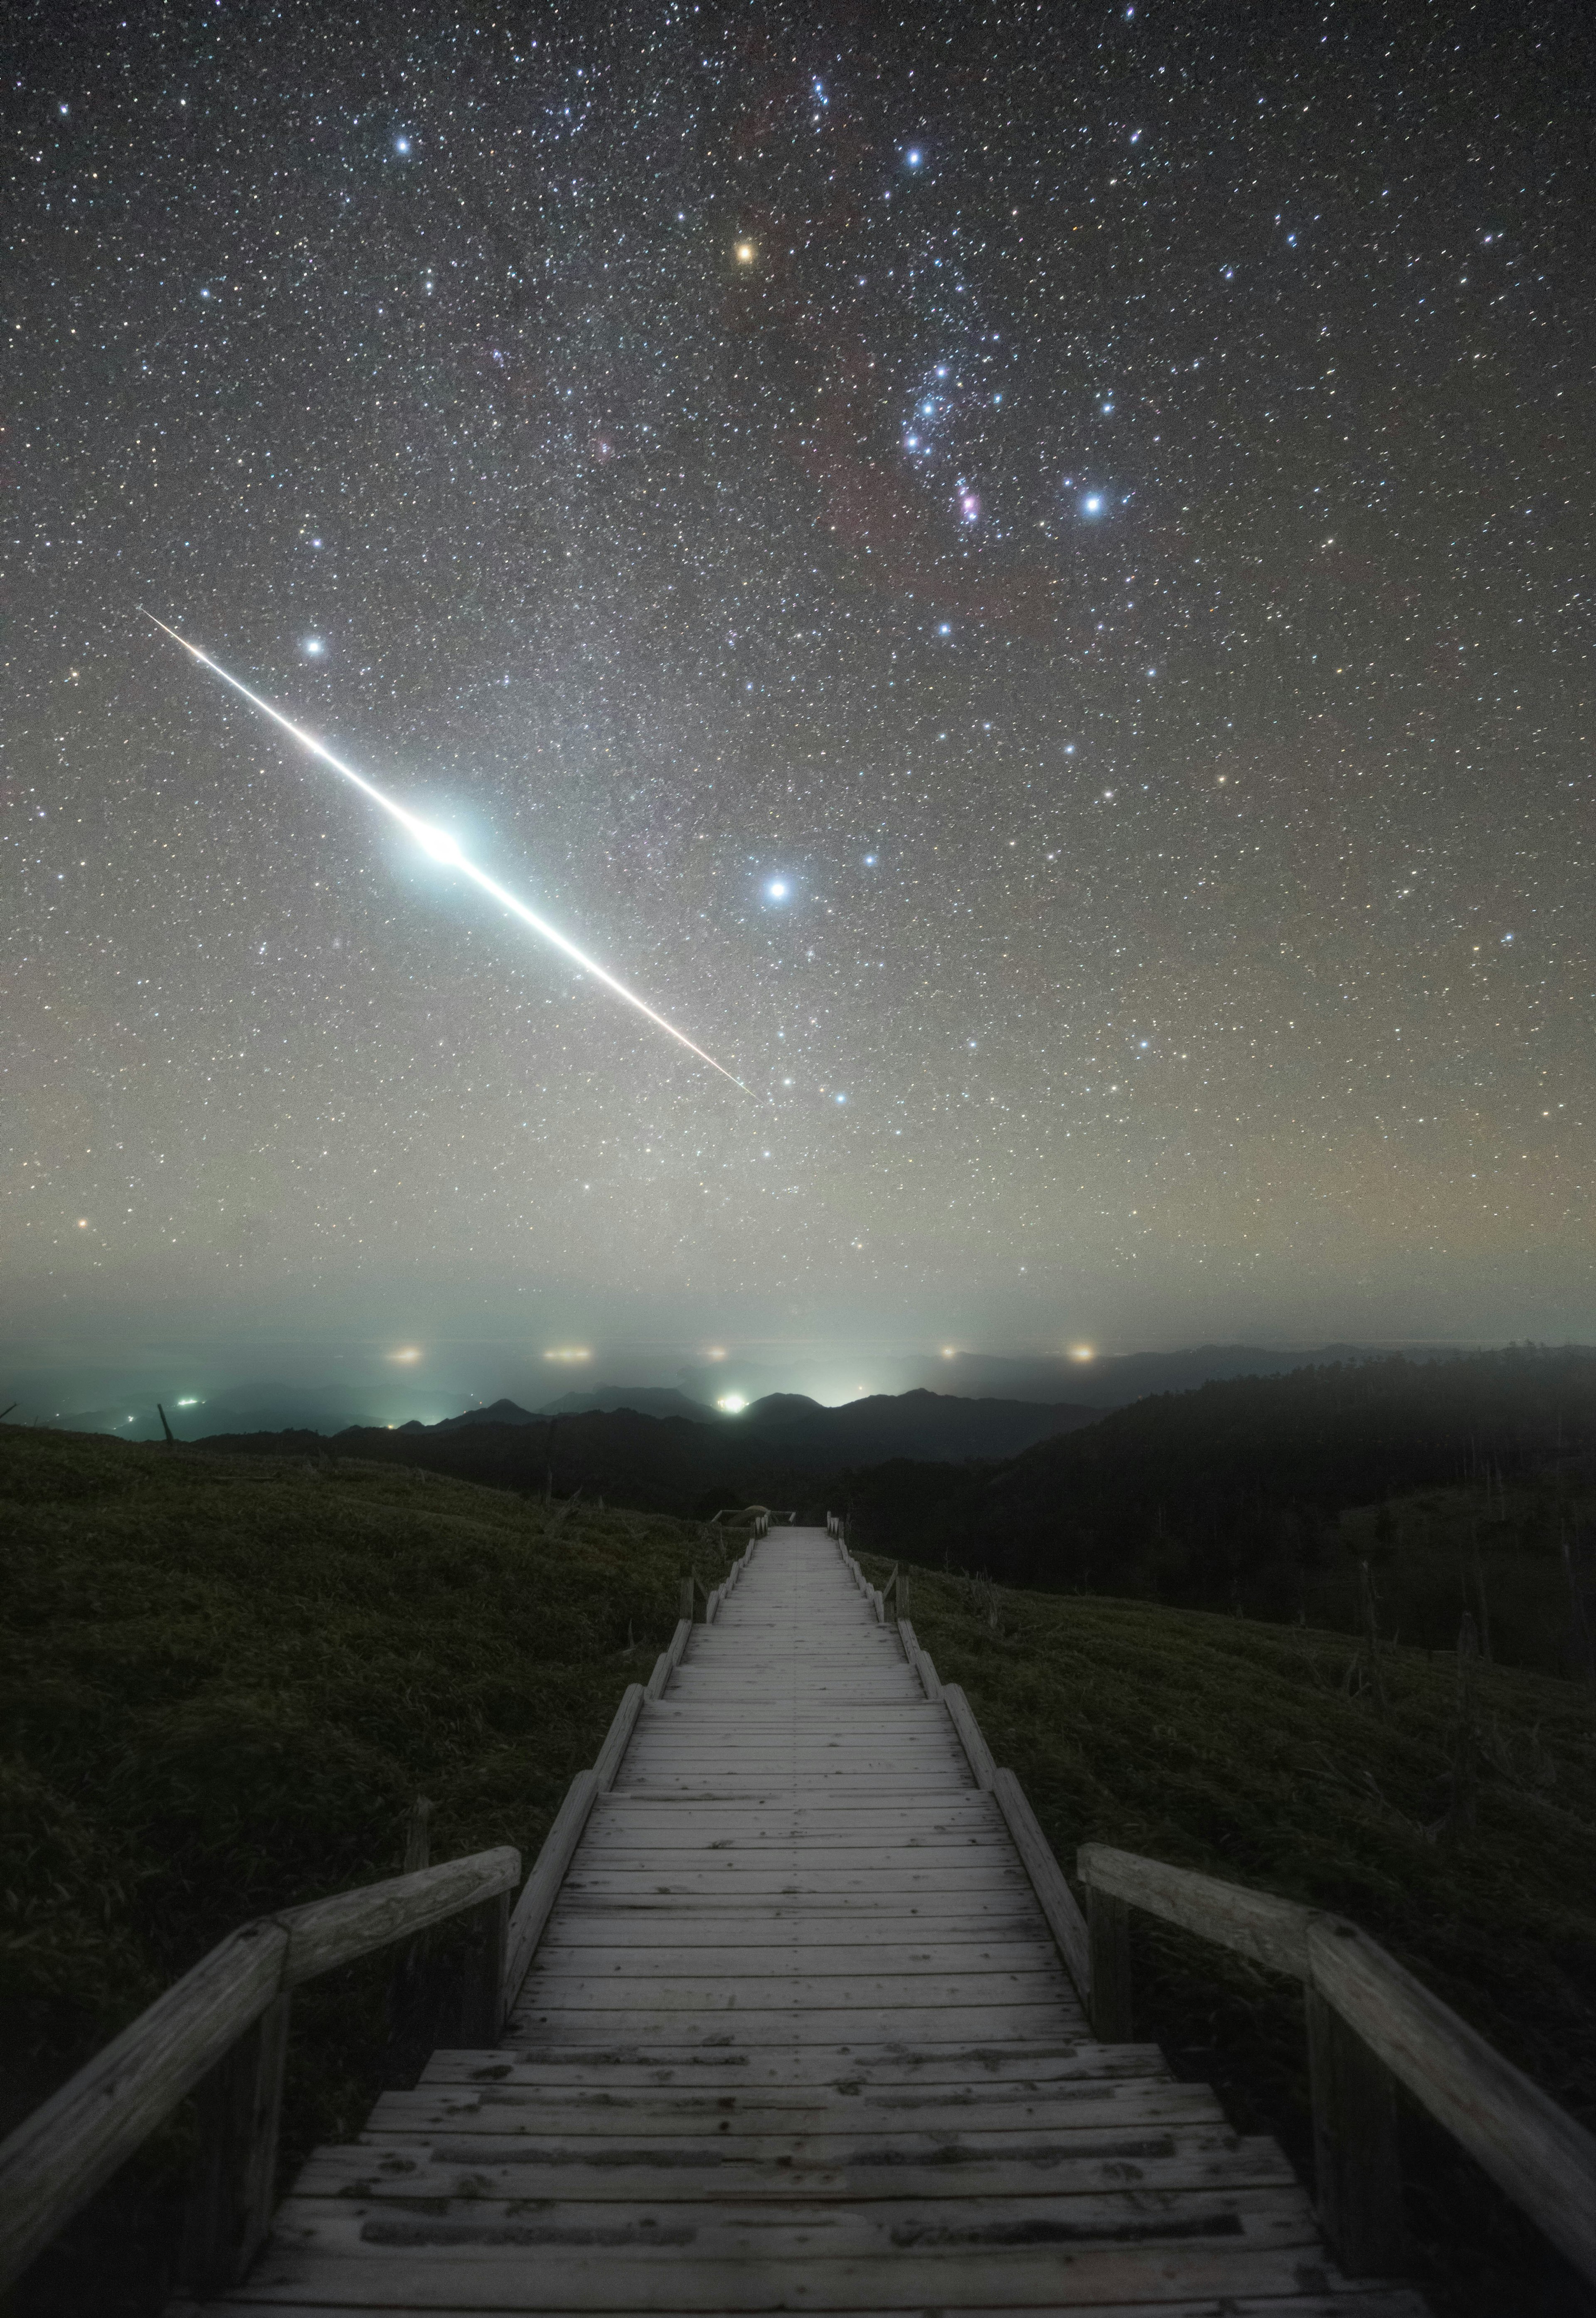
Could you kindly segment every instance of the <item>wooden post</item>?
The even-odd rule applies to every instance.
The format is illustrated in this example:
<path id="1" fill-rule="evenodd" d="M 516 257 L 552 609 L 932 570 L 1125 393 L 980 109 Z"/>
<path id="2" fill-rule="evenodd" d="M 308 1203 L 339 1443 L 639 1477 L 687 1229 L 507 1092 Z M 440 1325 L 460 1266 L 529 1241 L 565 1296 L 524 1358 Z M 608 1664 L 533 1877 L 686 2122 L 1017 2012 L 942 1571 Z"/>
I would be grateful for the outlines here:
<path id="1" fill-rule="evenodd" d="M 691 1622 L 695 1616 L 695 1588 L 694 1577 L 690 1574 L 681 1578 L 679 1587 L 678 1618 Z"/>
<path id="2" fill-rule="evenodd" d="M 1395 2086 L 1390 2071 L 1326 1999 L 1311 1986 L 1305 1990 L 1310 2063 L 1317 2211 L 1332 2253 L 1351 2277 L 1391 2272 L 1400 2267 L 1403 2242 L 1401 2170 L 1396 2134 Z"/>
<path id="3" fill-rule="evenodd" d="M 1100 2043 L 1131 2042 L 1134 2035 L 1128 1903 L 1088 1885 L 1088 1923 L 1090 1964 L 1090 2011 L 1093 2034 Z"/>
<path id="4" fill-rule="evenodd" d="M 430 1864 L 430 1820 L 435 1807 L 432 1800 L 418 1795 L 407 1820 L 402 1872 L 408 1873 L 426 1868 Z"/>
<path id="5" fill-rule="evenodd" d="M 462 2049 L 483 2048 L 496 2044 L 501 2024 L 501 1991 L 505 1983 L 509 1897 L 506 1891 L 470 1910 L 467 1919 L 467 1940 L 461 1965 L 458 2034 Z"/>
<path id="6" fill-rule="evenodd" d="M 240 2284 L 266 2235 L 274 2206 L 275 2169 L 291 1999 L 286 1994 L 275 1999 L 200 2083 L 198 2145 L 184 2218 L 180 2264 L 181 2282 L 195 2295 L 211 2296 Z"/>

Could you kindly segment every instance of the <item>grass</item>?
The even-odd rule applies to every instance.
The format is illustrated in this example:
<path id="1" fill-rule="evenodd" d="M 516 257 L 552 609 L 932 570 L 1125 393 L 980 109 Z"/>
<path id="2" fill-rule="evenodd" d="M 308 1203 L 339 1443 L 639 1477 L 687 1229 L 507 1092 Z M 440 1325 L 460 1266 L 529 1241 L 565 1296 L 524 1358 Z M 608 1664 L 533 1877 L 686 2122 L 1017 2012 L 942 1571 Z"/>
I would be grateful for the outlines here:
<path id="1" fill-rule="evenodd" d="M 0 1433 L 0 1517 L 8 1536 L 0 1587 L 0 2039 L 7 2052 L 4 2131 L 235 1925 L 251 1916 L 399 1872 L 413 1800 L 432 1798 L 435 1859 L 510 1841 L 530 1863 L 574 1771 L 592 1760 L 627 1681 L 644 1677 L 676 1622 L 678 1576 L 695 1562 L 713 1586 L 736 1550 L 695 1523 L 536 1501 L 396 1468 L 225 1457 L 9 1427 Z M 283 2160 L 359 2129 L 381 2077 L 388 1964 L 381 1959 L 311 1986 L 297 1999 Z M 169 2250 L 172 2193 L 183 2154 L 182 2122 L 31 2280 L 17 2310 L 146 2309 Z M 98 2275 L 105 2241 L 134 2234 L 148 2257 L 112 2285 Z"/>
<path id="2" fill-rule="evenodd" d="M 944 1679 L 964 1684 L 998 1760 L 1012 1765 L 1067 1870 L 1080 1842 L 1094 1838 L 1351 1916 L 1572 2113 L 1596 2124 L 1596 1697 L 1588 1685 L 1484 1665 L 1472 1676 L 1473 1827 L 1446 1831 L 1459 1731 L 1457 1659 L 1399 1646 L 1380 1652 L 1378 1696 L 1352 1637 L 1134 1602 L 1022 1592 L 915 1570 L 910 1614 Z M 1303 2013 L 1296 1989 L 1208 1945 L 1139 1918 L 1134 1934 L 1140 2021 L 1188 2074 L 1216 2083 L 1239 2124 L 1277 2132 L 1305 2174 L 1310 2170 Z M 1523 2314 L 1589 2308 L 1557 2262 L 1447 2143 L 1412 2128 L 1414 2228 L 1436 2280 L 1438 2307 Z M 862 1558 L 878 1584 L 890 1565 Z"/>

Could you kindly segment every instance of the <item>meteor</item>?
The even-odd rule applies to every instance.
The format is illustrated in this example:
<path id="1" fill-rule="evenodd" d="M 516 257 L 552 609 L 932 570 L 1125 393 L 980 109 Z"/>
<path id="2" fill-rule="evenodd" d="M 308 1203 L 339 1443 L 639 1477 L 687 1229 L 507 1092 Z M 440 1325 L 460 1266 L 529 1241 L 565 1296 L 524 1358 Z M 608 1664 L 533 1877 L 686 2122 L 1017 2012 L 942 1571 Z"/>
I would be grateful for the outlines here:
<path id="1" fill-rule="evenodd" d="M 453 836 L 408 810 L 363 775 L 336 757 L 330 750 L 153 614 L 143 615 L 189 653 L 194 660 L 223 680 L 309 752 L 353 785 L 393 819 L 434 860 L 462 874 L 560 952 L 746 1094 L 751 1090 L 606 969 L 579 949 L 573 942 L 469 859 Z"/>

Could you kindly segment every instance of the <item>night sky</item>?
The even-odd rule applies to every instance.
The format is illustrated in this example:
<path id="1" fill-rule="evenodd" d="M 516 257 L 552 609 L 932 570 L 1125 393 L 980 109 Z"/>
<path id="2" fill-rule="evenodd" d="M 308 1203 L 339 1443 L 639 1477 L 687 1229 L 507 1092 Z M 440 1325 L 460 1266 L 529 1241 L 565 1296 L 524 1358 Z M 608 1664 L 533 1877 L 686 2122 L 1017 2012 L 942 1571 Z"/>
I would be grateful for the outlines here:
<path id="1" fill-rule="evenodd" d="M 1592 1334 L 1592 54 L 1581 9 L 1460 5 L 529 9 L 226 5 L 22 11 L 6 81 L 4 1008 L 0 1276 L 18 1359 L 134 1364 L 175 1344 L 234 1371 L 406 1351 L 486 1390 L 560 1346 L 696 1359 L 704 1345 L 1141 1345 L 1235 1337 L 1485 1340 Z M 740 1094 L 484 900 L 139 617 L 152 610 L 465 849 L 747 1083 Z"/>

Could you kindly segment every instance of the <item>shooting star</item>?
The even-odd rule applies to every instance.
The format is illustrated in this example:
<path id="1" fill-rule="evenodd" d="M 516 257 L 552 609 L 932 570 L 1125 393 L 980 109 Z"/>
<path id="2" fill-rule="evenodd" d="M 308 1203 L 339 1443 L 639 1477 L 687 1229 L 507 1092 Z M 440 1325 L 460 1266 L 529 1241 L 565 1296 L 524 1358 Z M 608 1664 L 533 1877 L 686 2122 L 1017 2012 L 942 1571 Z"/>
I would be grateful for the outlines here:
<path id="1" fill-rule="evenodd" d="M 206 669 L 215 674 L 314 756 L 340 775 L 390 815 L 435 862 L 460 872 L 556 949 L 745 1094 L 752 1091 L 631 989 L 468 858 L 453 836 L 408 810 L 249 688 L 180 633 L 147 611 L 143 615 Z"/>

